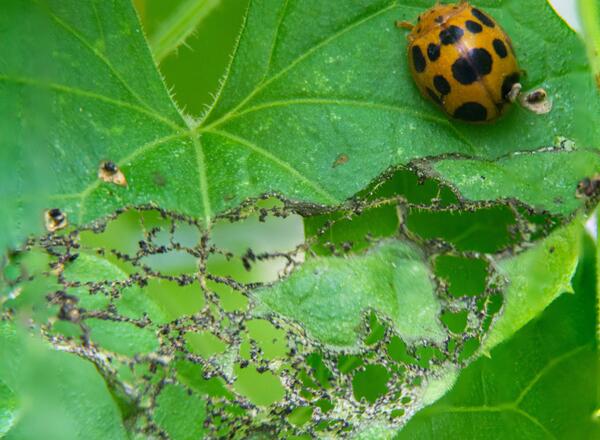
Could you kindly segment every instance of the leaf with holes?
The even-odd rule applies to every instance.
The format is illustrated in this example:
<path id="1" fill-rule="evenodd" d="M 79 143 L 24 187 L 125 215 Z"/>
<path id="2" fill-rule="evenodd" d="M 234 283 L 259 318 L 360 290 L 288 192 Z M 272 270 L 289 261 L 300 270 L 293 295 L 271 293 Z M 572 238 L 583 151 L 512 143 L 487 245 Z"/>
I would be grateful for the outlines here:
<path id="1" fill-rule="evenodd" d="M 341 203 L 390 166 L 433 156 L 455 154 L 483 161 L 498 161 L 476 198 L 519 197 L 545 208 L 557 203 L 569 211 L 575 206 L 573 182 L 584 176 L 598 163 L 595 154 L 579 150 L 597 145 L 600 129 L 590 121 L 599 109 L 582 43 L 542 0 L 532 16 L 530 3 L 489 0 L 480 2 L 509 32 L 526 73 L 525 88 L 546 87 L 554 102 L 554 109 L 548 116 L 536 116 L 516 107 L 496 125 L 473 126 L 449 121 L 419 95 L 408 73 L 405 34 L 394 27 L 394 20 L 414 20 L 428 2 L 377 0 L 337 3 L 316 1 L 256 0 L 249 9 L 236 52 L 216 100 L 199 123 L 183 117 L 172 102 L 156 70 L 131 5 L 126 2 L 8 1 L 0 23 L 3 60 L 0 69 L 3 132 L 1 152 L 13 167 L 2 172 L 3 210 L 2 245 L 15 243 L 26 234 L 41 228 L 41 207 L 58 207 L 66 212 L 71 223 L 88 223 L 127 205 L 153 204 L 199 218 L 207 224 L 218 214 L 264 192 L 277 192 L 293 200 L 329 204 Z M 573 163 L 574 174 L 544 189 L 544 199 L 535 186 L 510 189 L 517 174 L 524 176 L 553 164 L 556 158 L 547 151 L 532 152 L 530 164 L 513 165 L 512 154 L 553 145 L 563 149 L 567 138 L 578 150 L 563 153 L 565 163 Z M 120 187 L 97 178 L 102 160 L 113 160 L 123 171 L 129 185 Z M 464 164 L 450 161 L 437 171 L 450 182 L 464 183 Z M 582 155 L 591 155 L 593 161 L 579 160 Z"/>
<path id="2" fill-rule="evenodd" d="M 561 438 L 584 439 L 598 438 L 600 430 L 594 415 L 597 405 L 598 372 L 595 333 L 597 322 L 595 314 L 595 272 L 594 243 L 588 238 L 586 244 L 586 256 L 581 262 L 574 280 L 574 295 L 563 295 L 554 302 L 534 321 L 515 334 L 513 338 L 491 351 L 490 358 L 482 358 L 465 369 L 453 390 L 441 400 L 416 415 L 398 435 L 397 439 L 422 439 L 439 438 L 436 432 L 450 438 Z"/>
<path id="3" fill-rule="evenodd" d="M 414 20 L 430 1 L 365 0 L 336 2 L 280 0 L 254 0 L 250 4 L 233 58 L 213 103 L 198 121 L 180 111 L 166 91 L 149 49 L 132 5 L 125 1 L 8 0 L 0 18 L 0 88 L 1 160 L 0 247 L 16 246 L 31 232 L 67 228 L 28 243 L 46 255 L 41 287 L 32 280 L 19 252 L 7 254 L 1 280 L 3 317 L 23 317 L 50 342 L 94 362 L 113 389 L 118 383 L 135 397 L 132 431 L 184 438 L 189 433 L 219 436 L 221 428 L 244 435 L 327 431 L 333 435 L 399 428 L 421 407 L 444 395 L 457 375 L 480 351 L 489 352 L 539 313 L 568 286 L 578 254 L 578 226 L 560 229 L 596 196 L 597 180 L 580 181 L 600 167 L 600 129 L 594 120 L 600 109 L 582 43 L 544 1 L 483 0 L 478 4 L 494 16 L 510 34 L 525 71 L 524 88 L 545 87 L 555 107 L 543 117 L 516 107 L 494 125 L 469 125 L 447 119 L 417 92 L 407 66 L 405 33 L 394 26 L 396 20 Z M 258 253 L 252 239 L 243 251 L 229 249 L 223 224 L 301 215 L 306 239 L 283 250 L 261 244 L 266 250 Z M 150 210 L 159 220 L 151 226 L 143 213 L 135 221 L 143 233 L 127 229 L 109 244 L 97 239 L 125 207 L 136 213 Z M 281 276 L 257 281 L 252 267 L 277 259 L 283 261 Z M 158 43 L 169 50 L 189 34 L 183 9 L 182 33 Z M 185 427 L 173 418 L 175 401 L 191 410 Z M 182 224 L 194 230 L 192 244 L 183 244 L 174 237 Z M 193 393 L 212 387 L 216 394 L 205 399 Z M 193 299 L 186 302 L 170 288 Z M 112 418 L 114 407 L 103 401 Z"/>

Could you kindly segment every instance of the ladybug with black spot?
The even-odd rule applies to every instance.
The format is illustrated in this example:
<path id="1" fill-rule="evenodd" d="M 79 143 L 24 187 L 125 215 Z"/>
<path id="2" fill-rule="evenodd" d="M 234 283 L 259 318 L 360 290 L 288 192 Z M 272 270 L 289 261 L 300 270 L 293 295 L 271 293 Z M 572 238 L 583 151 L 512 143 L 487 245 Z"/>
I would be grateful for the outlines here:
<path id="1" fill-rule="evenodd" d="M 398 23 L 398 26 L 410 29 L 408 49 L 409 64 L 412 75 L 422 94 L 436 103 L 451 117 L 464 121 L 474 123 L 488 122 L 497 119 L 516 98 L 520 90 L 520 71 L 510 38 L 489 15 L 465 1 L 456 4 L 436 5 L 419 16 L 418 23 L 414 25 L 404 22 Z"/>

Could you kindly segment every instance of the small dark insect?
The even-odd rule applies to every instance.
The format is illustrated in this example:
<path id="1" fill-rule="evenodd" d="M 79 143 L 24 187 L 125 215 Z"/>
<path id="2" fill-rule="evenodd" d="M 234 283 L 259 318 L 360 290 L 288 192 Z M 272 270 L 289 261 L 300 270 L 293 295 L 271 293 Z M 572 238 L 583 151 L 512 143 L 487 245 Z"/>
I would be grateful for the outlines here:
<path id="1" fill-rule="evenodd" d="M 57 208 L 53 208 L 48 210 L 44 214 L 44 221 L 46 229 L 50 232 L 54 232 L 64 228 L 68 225 L 67 218 L 66 214 Z"/>
<path id="2" fill-rule="evenodd" d="M 532 104 L 541 102 L 547 98 L 547 94 L 545 90 L 543 89 L 539 89 L 532 92 L 526 96 L 526 98 L 527 102 L 532 103 Z"/>
<path id="3" fill-rule="evenodd" d="M 62 304 L 57 317 L 61 320 L 77 323 L 81 320 L 81 310 L 75 305 L 69 302 Z"/>
<path id="4" fill-rule="evenodd" d="M 111 173 L 113 174 L 117 172 L 118 170 L 118 168 L 116 164 L 112 161 L 107 161 L 103 163 L 103 168 L 107 173 Z"/>
<path id="5" fill-rule="evenodd" d="M 100 162 L 98 173 L 98 177 L 105 182 L 115 184 L 121 186 L 127 186 L 127 182 L 125 176 L 116 164 L 116 163 L 110 160 Z"/>
<path id="6" fill-rule="evenodd" d="M 522 106 L 527 109 L 537 114 L 545 114 L 550 112 L 552 108 L 552 101 L 549 97 L 547 92 L 543 88 L 539 88 L 529 92 L 521 95 L 519 99 Z"/>
<path id="7" fill-rule="evenodd" d="M 577 197 L 582 198 L 586 197 L 588 198 L 593 196 L 597 194 L 600 188 L 600 175 L 596 175 L 591 178 L 586 177 L 579 182 L 577 186 Z"/>
<path id="8" fill-rule="evenodd" d="M 334 168 L 338 166 L 342 165 L 348 162 L 349 158 L 346 154 L 340 154 L 334 162 L 332 167 Z"/>

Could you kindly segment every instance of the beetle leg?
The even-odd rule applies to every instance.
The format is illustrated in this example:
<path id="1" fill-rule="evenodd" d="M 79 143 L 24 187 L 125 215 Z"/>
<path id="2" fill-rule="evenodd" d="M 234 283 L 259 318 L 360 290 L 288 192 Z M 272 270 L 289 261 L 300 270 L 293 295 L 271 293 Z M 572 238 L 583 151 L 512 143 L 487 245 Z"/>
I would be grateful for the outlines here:
<path id="1" fill-rule="evenodd" d="M 522 85 L 519 83 L 515 83 L 509 92 L 506 97 L 507 98 L 509 102 L 513 103 L 516 101 L 520 94 L 522 89 Z"/>

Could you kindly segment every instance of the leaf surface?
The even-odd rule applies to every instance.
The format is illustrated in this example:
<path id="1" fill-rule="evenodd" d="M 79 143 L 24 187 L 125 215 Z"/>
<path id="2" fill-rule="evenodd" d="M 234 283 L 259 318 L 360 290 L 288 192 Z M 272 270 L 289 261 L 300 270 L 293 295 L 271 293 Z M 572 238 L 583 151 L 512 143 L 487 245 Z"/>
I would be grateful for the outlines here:
<path id="1" fill-rule="evenodd" d="M 208 265 L 204 236 L 184 251 L 193 256 L 189 269 L 173 274 L 152 272 L 165 251 L 159 246 L 149 248 L 150 232 L 124 253 L 140 272 L 130 273 L 111 261 L 83 252 L 66 267 L 61 283 L 83 288 L 80 302 L 91 310 L 106 308 L 110 319 L 86 316 L 92 339 L 126 359 L 148 354 L 149 370 L 170 359 L 172 347 L 183 353 L 185 347 L 168 332 L 181 334 L 207 326 L 213 337 L 235 342 L 220 361 L 204 361 L 185 351 L 185 358 L 216 369 L 243 404 L 269 405 L 290 391 L 284 367 L 241 368 L 244 349 L 256 357 L 256 343 L 232 331 L 247 312 L 225 316 L 217 330 L 202 320 L 220 311 L 207 280 L 253 297 L 249 304 L 270 319 L 274 314 L 290 325 L 300 323 L 312 339 L 306 349 L 324 349 L 307 355 L 316 380 L 304 377 L 293 392 L 304 399 L 316 398 L 318 387 L 344 386 L 330 419 L 360 414 L 351 429 L 363 428 L 364 419 L 392 427 L 424 403 L 444 394 L 457 370 L 475 354 L 491 327 L 489 349 L 512 335 L 567 286 L 578 250 L 563 230 L 540 245 L 532 245 L 587 204 L 575 194 L 579 181 L 597 170 L 600 129 L 593 119 L 600 109 L 581 42 L 543 1 L 482 0 L 480 4 L 508 30 L 526 73 L 524 88 L 545 87 L 555 104 L 550 115 L 536 116 L 516 107 L 497 124 L 473 126 L 449 120 L 418 94 L 408 72 L 405 34 L 394 27 L 395 20 L 414 20 L 430 1 L 367 0 L 337 2 L 278 0 L 254 0 L 249 8 L 237 48 L 218 95 L 199 122 L 184 116 L 175 106 L 158 73 L 132 6 L 126 1 L 41 0 L 37 2 L 10 0 L 0 18 L 0 123 L 8 136 L 0 138 L 3 163 L 16 165 L 0 175 L 4 210 L 0 219 L 0 246 L 16 245 L 28 234 L 41 231 L 42 209 L 56 207 L 65 211 L 72 226 L 94 223 L 126 206 L 155 205 L 166 213 L 182 214 L 203 233 L 217 228 L 215 219 L 251 198 L 276 193 L 293 213 L 309 217 L 341 212 L 340 222 L 380 203 L 389 205 L 396 222 L 360 220 L 363 226 L 348 228 L 357 244 L 337 238 L 338 231 L 328 231 L 333 245 L 349 250 L 326 253 L 331 242 L 311 247 L 319 232 L 307 233 L 305 263 L 287 279 L 260 290 Z M 158 290 L 168 282 L 183 286 L 197 276 L 204 299 L 189 310 L 176 301 L 147 302 L 143 283 L 154 277 Z M 411 187 L 419 189 L 427 177 L 434 177 L 434 193 L 418 204 L 398 188 L 378 200 L 377 188 L 398 183 L 386 170 L 404 165 L 413 173 Z M 403 408 L 364 406 L 361 397 L 374 402 L 392 386 L 400 387 L 404 380 L 416 391 L 427 373 L 429 380 Z M 129 185 L 120 188 L 97 178 L 103 160 L 113 160 L 125 174 Z M 331 378 L 339 365 L 333 348 L 360 349 L 365 359 L 350 359 L 348 370 Z M 534 293 L 524 272 L 541 260 L 540 278 L 547 276 L 542 291 Z M 261 258 L 250 251 L 243 257 L 215 247 L 211 251 L 228 261 L 236 258 L 242 269 Z M 158 405 L 160 422 L 167 431 L 180 433 L 189 429 L 169 424 L 167 405 Z M 277 390 L 272 400 L 253 393 L 265 382 Z M 184 390 L 176 385 L 163 395 L 174 401 Z M 120 308 L 111 309 L 112 294 L 120 294 Z M 372 392 L 361 389 L 373 379 L 379 386 Z M 110 291 L 99 297 L 95 282 Z M 153 258 L 134 260 L 145 249 Z M 201 426 L 190 421 L 189 431 L 200 432 Z M 496 318 L 504 303 L 505 318 Z"/>
<path id="2" fill-rule="evenodd" d="M 83 360 L 72 354 L 52 350 L 24 334 L 23 330 L 13 323 L 2 321 L 0 325 L 0 355 L 3 360 L 0 364 L 0 379 L 12 389 L 21 404 L 19 417 L 5 438 L 10 439 L 31 439 L 35 438 L 60 439 L 124 439 L 128 438 L 121 419 L 122 415 L 104 381 L 92 364 Z"/>
<path id="3" fill-rule="evenodd" d="M 255 292 L 259 299 L 272 310 L 299 320 L 310 333 L 321 341 L 332 345 L 351 346 L 355 345 L 362 318 L 364 309 L 371 309 L 389 317 L 403 339 L 412 342 L 421 339 L 429 339 L 440 343 L 446 335 L 437 318 L 441 311 L 440 305 L 435 296 L 429 269 L 422 262 L 423 255 L 409 245 L 401 242 L 383 243 L 364 256 L 344 258 L 334 257 L 323 257 L 310 260 L 287 279 L 264 291 Z"/>
<path id="4" fill-rule="evenodd" d="M 597 408 L 598 369 L 595 336 L 596 321 L 595 310 L 595 270 L 594 245 L 588 237 L 586 245 L 586 256 L 581 262 L 574 280 L 575 293 L 560 296 L 536 319 L 519 331 L 509 340 L 493 349 L 489 358 L 481 358 L 465 369 L 453 389 L 441 400 L 417 414 L 398 435 L 396 439 L 421 439 L 438 438 L 441 433 L 450 438 L 458 437 L 476 439 L 496 438 L 500 439 L 519 438 L 545 439 L 550 438 L 570 438 L 577 439 L 598 438 L 600 430 L 592 415 Z"/>
<path id="5" fill-rule="evenodd" d="M 249 9 L 239 44 L 220 93 L 202 121 L 190 128 L 173 104 L 155 68 L 132 7 L 123 1 L 85 3 L 70 1 L 23 2 L 11 0 L 3 13 L 0 77 L 5 129 L 12 136 L 3 140 L 7 163 L 23 162 L 23 168 L 3 173 L 8 210 L 3 217 L 12 232 L 22 227 L 21 235 L 4 236 L 4 243 L 10 243 L 41 226 L 40 206 L 62 207 L 72 223 L 88 223 L 125 205 L 154 203 L 201 219 L 207 224 L 216 215 L 250 197 L 275 190 L 290 199 L 329 204 L 343 202 L 391 165 L 404 164 L 419 158 L 455 153 L 491 161 L 515 151 L 533 150 L 565 138 L 584 148 L 596 144 L 599 127 L 588 122 L 598 109 L 582 44 L 543 0 L 537 0 L 539 12 L 532 18 L 529 4 L 496 0 L 480 2 L 509 31 L 527 74 L 524 87 L 545 86 L 554 100 L 554 111 L 541 118 L 517 108 L 495 125 L 472 126 L 450 121 L 419 95 L 406 68 L 406 36 L 393 26 L 396 19 L 413 20 L 428 2 L 368 1 L 337 3 L 256 0 Z M 96 175 L 101 160 L 114 160 L 124 171 L 130 186 L 123 188 L 101 182 Z M 562 198 L 571 210 L 574 190 L 571 183 L 553 187 L 551 200 Z M 489 176 L 493 185 L 516 197 L 504 172 Z M 451 166 L 444 172 L 453 184 L 459 172 Z M 540 153 L 535 159 L 536 167 L 554 159 Z M 36 151 L 41 151 L 44 162 L 26 161 Z M 342 166 L 333 166 L 341 155 L 348 158 Z M 40 45 L 35 30 L 45 33 Z M 22 53 L 30 54 L 24 63 Z M 545 50 L 550 43 L 556 50 Z"/>

